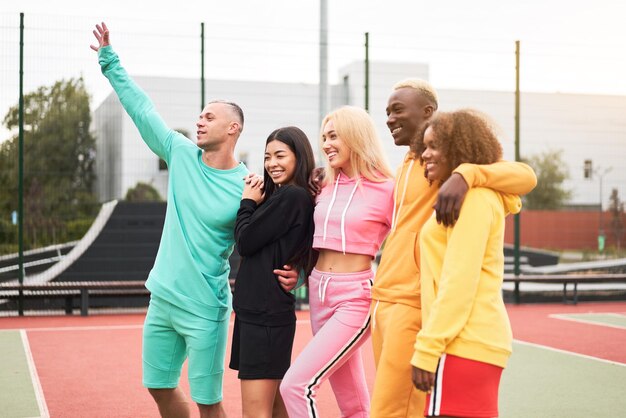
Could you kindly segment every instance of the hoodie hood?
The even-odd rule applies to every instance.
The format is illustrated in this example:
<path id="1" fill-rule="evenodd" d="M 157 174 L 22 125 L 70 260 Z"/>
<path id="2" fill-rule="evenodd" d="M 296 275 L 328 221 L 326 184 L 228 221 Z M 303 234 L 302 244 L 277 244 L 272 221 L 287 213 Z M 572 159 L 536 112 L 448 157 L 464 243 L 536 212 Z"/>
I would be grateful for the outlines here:
<path id="1" fill-rule="evenodd" d="M 337 177 L 329 183 L 332 184 L 334 183 L 339 184 L 353 184 L 357 182 L 358 180 L 364 178 L 361 176 L 356 176 L 352 178 L 348 177 L 341 169 L 337 173 Z"/>
<path id="2" fill-rule="evenodd" d="M 500 194 L 505 210 L 505 214 L 516 214 L 521 211 L 522 205 L 521 198 L 517 195 L 501 193 Z"/>

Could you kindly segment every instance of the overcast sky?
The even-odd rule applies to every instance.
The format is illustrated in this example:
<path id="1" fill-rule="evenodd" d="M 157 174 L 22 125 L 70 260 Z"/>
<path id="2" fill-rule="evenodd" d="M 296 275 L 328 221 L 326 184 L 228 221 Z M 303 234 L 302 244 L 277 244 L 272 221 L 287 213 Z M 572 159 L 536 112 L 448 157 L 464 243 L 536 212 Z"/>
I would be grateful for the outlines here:
<path id="1" fill-rule="evenodd" d="M 522 91 L 609 94 L 626 95 L 626 2 L 619 0 L 472 0 L 425 1 L 417 0 L 328 0 L 329 56 L 329 82 L 335 82 L 339 68 L 355 60 L 363 60 L 364 32 L 370 32 L 370 58 L 377 61 L 422 62 L 430 64 L 430 81 L 438 88 L 514 90 L 514 42 L 520 39 L 522 51 Z M 8 64 L 17 60 L 19 12 L 26 13 L 26 58 L 25 91 L 56 81 L 60 77 L 84 75 L 96 103 L 110 90 L 99 71 L 94 54 L 88 47 L 93 38 L 90 32 L 96 21 L 105 20 L 111 29 L 113 44 L 132 74 L 198 77 L 199 22 L 205 22 L 207 78 L 220 78 L 317 83 L 318 76 L 319 0 L 306 0 L 152 1 L 109 0 L 105 2 L 77 0 L 1 0 L 0 5 L 0 45 L 4 59 L 0 66 L 0 113 L 5 114 L 7 107 L 15 103 L 16 70 Z M 154 66 L 154 54 L 177 57 L 181 49 L 188 49 L 188 61 L 177 58 Z"/>

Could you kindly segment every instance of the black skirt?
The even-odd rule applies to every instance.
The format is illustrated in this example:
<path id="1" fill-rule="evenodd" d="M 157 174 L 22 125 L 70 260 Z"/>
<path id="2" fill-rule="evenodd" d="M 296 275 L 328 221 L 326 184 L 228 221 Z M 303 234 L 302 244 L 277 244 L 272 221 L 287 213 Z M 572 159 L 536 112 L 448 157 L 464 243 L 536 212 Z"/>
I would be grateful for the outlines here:
<path id="1" fill-rule="evenodd" d="M 235 318 L 229 367 L 239 371 L 238 379 L 282 379 L 290 365 L 296 324 L 276 326 L 267 326 L 242 322 Z"/>

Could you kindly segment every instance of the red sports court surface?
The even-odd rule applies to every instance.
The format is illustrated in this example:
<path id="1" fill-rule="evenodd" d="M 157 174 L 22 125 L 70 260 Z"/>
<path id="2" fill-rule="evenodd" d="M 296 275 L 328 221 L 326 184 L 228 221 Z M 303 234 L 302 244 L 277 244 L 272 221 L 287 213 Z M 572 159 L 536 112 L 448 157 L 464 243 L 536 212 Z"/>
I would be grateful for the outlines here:
<path id="1" fill-rule="evenodd" d="M 37 378 L 40 385 L 40 410 L 52 417 L 158 417 L 158 412 L 146 390 L 141 385 L 141 329 L 143 314 L 130 315 L 96 315 L 88 317 L 68 316 L 12 318 L 0 318 L 0 335 L 22 330 L 32 355 L 34 389 L 38 391 Z M 556 304 L 550 305 L 509 305 L 508 309 L 516 340 L 530 346 L 571 358 L 573 354 L 587 361 L 609 367 L 618 379 L 626 378 L 626 302 L 610 303 L 582 303 L 576 306 Z M 227 369 L 224 388 L 224 404 L 230 417 L 240 417 L 239 383 L 235 372 Z M 318 396 L 322 417 L 340 416 L 327 381 Z M 294 355 L 298 354 L 311 336 L 307 312 L 299 312 Z M 374 378 L 374 369 L 370 345 L 366 343 L 364 353 L 368 382 L 371 389 Z M 527 358 L 523 357 L 525 349 L 517 343 L 511 363 L 517 360 L 535 363 L 536 353 Z M 0 392 L 8 393 L 15 392 L 10 379 L 0 381 Z M 614 411 L 624 410 L 623 398 L 620 405 L 612 405 Z M 180 385 L 188 392 L 184 371 Z M 21 393 L 13 393 L 11 400 L 18 402 Z M 523 381 L 512 376 L 510 382 Z M 552 358 L 546 367 L 554 366 Z M 198 416 L 197 411 L 192 408 L 193 416 Z M 557 414 L 548 416 L 575 416 Z M 573 386 L 581 382 L 568 382 Z M 33 402 L 25 398 L 22 402 Z M 615 402 L 621 402 L 617 396 Z"/>

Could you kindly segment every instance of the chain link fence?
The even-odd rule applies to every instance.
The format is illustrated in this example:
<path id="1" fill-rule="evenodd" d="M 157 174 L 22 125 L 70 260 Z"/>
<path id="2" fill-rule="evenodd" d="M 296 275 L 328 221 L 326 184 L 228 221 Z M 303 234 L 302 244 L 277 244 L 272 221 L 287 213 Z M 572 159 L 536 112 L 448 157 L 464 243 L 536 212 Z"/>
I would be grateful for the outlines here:
<path id="1" fill-rule="evenodd" d="M 90 48 L 95 17 L 26 15 L 24 20 L 23 69 L 24 114 L 23 237 L 27 278 L 51 267 L 84 238 L 102 209 L 102 204 L 114 200 L 164 200 L 167 193 L 167 166 L 146 148 L 100 71 L 95 53 Z M 554 91 L 567 80 L 571 86 L 590 65 L 609 67 L 613 58 L 582 45 L 560 45 L 557 55 L 548 41 L 521 41 L 521 156 L 531 162 L 540 177 L 540 186 L 550 185 L 545 202 L 528 200 L 526 214 L 522 213 L 521 244 L 526 246 L 559 253 L 566 262 L 598 257 L 625 257 L 626 225 L 622 202 L 626 195 L 626 117 L 626 90 L 593 94 L 594 84 L 570 93 Z M 119 18 L 107 20 L 113 45 L 127 70 L 149 94 L 169 126 L 193 137 L 196 119 L 202 106 L 201 72 L 204 61 L 206 99 L 229 99 L 242 105 L 247 123 L 236 152 L 252 171 L 262 172 L 264 138 L 276 127 L 296 124 L 306 132 L 319 156 L 319 28 L 266 26 L 261 22 L 205 25 L 203 56 L 200 22 L 152 21 Z M 514 160 L 515 107 L 514 103 L 515 69 L 514 40 L 467 39 L 455 34 L 437 34 L 431 39 L 413 39 L 393 27 L 386 33 L 369 33 L 369 84 L 365 85 L 364 34 L 334 31 L 329 38 L 329 109 L 346 104 L 363 106 L 366 95 L 392 167 L 400 163 L 406 150 L 394 146 L 385 123 L 385 103 L 393 83 L 409 76 L 428 78 L 439 91 L 441 110 L 474 107 L 492 116 L 501 129 L 505 159 Z M 20 58 L 20 15 L 0 14 L 0 110 L 3 122 L 0 131 L 0 281 L 16 280 L 19 240 L 17 216 L 19 205 L 18 147 Z M 531 84 L 536 91 L 525 90 L 525 80 L 534 78 L 541 73 L 543 82 Z M 561 201 L 550 202 L 557 194 L 549 190 L 565 191 Z M 114 257 L 104 258 L 101 263 L 115 263 Z M 512 231 L 507 232 L 507 242 L 513 242 Z"/>

